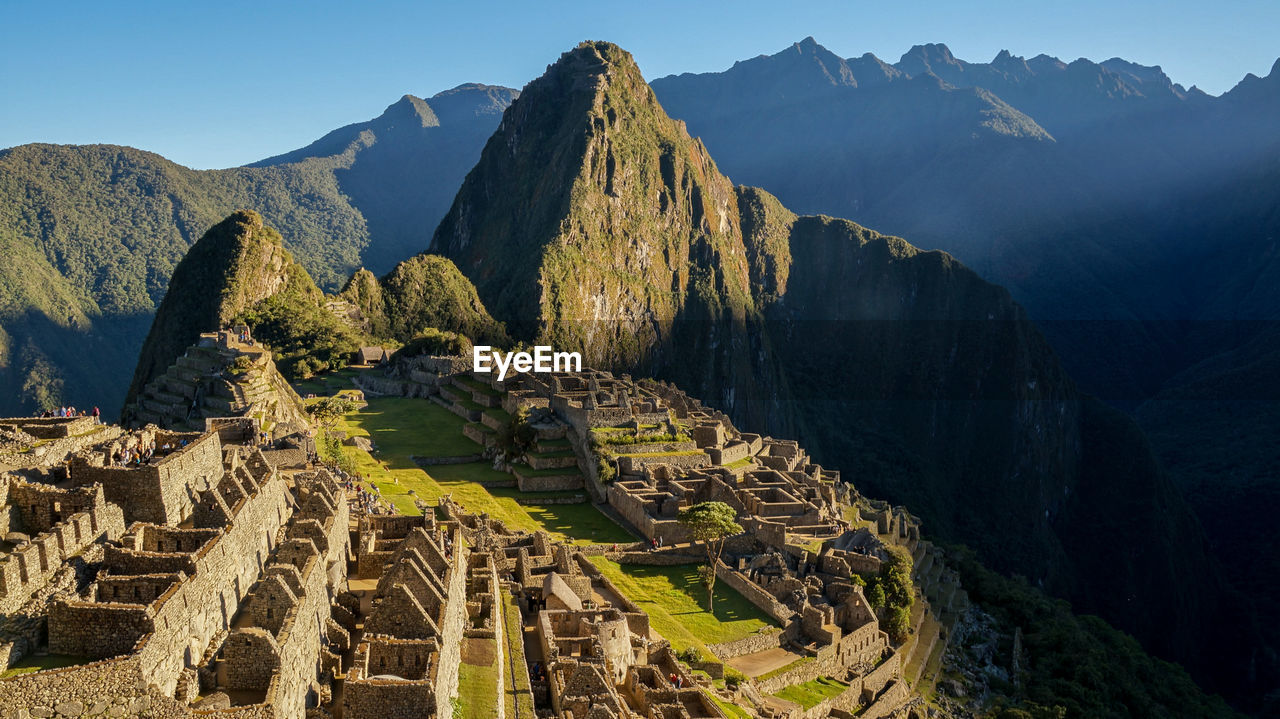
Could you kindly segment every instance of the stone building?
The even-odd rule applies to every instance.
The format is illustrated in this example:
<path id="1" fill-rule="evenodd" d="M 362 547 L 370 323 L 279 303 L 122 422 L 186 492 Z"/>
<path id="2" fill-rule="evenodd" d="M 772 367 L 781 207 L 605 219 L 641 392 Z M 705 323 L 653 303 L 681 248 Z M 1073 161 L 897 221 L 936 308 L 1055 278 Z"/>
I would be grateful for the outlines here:
<path id="1" fill-rule="evenodd" d="M 467 587 L 469 550 L 456 523 L 417 518 L 423 521 L 399 540 L 386 569 L 379 578 L 371 609 L 365 619 L 364 632 L 343 685 L 343 715 L 347 719 L 449 716 L 456 692 L 462 645 L 468 617 Z"/>

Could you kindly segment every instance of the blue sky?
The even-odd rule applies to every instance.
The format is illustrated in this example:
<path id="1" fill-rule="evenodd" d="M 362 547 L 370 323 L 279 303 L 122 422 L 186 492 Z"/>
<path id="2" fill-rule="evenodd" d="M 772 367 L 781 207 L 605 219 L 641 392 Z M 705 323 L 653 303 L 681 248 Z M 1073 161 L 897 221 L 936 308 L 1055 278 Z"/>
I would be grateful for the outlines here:
<path id="1" fill-rule="evenodd" d="M 646 77 L 725 69 L 738 59 L 775 52 L 809 35 L 843 57 L 870 51 L 893 63 L 913 44 L 944 41 L 962 60 L 989 61 L 1001 48 L 1028 57 L 1044 52 L 1065 59 L 1118 57 L 1161 66 L 1176 81 L 1221 94 L 1247 73 L 1265 75 L 1280 52 L 1280 1 L 1244 0 L 1143 2 L 971 0 L 967 2 L 799 1 L 708 3 L 653 1 L 450 3 L 394 2 L 103 2 L 0 0 L 0 148 L 30 142 L 125 144 L 153 151 L 196 168 L 234 166 L 296 148 L 339 126 L 373 117 L 405 93 L 427 96 L 467 81 L 519 87 L 542 72 L 559 54 L 583 39 L 613 40 L 633 53 Z"/>

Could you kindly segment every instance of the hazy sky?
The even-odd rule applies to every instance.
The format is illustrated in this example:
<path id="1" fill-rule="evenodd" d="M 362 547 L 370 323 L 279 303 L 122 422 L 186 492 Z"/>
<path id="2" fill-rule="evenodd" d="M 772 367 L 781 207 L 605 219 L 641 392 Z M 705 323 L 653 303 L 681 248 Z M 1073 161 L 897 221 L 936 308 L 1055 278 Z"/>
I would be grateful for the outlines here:
<path id="1" fill-rule="evenodd" d="M 521 87 L 561 54 L 583 39 L 608 39 L 631 51 L 648 79 L 673 73 L 723 70 L 739 59 L 775 52 L 809 35 L 842 57 L 871 52 L 892 63 L 914 44 L 943 41 L 962 59 L 988 62 L 1001 48 L 1028 57 L 1044 52 L 1065 59 L 1123 57 L 1143 64 L 1159 64 L 1175 81 L 1219 95 L 1249 72 L 1265 76 L 1280 52 L 1280 3 L 1275 0 L 1166 0 L 1159 2 L 996 0 L 921 2 L 776 0 L 723 3 L 597 0 L 593 4 L 531 0 L 509 3 L 338 2 L 334 1 L 104 2 L 0 0 L 0 148 L 30 142 L 125 144 L 153 151 L 195 168 L 234 166 L 303 146 L 335 127 L 372 118 L 405 93 L 427 96 L 468 81 Z"/>

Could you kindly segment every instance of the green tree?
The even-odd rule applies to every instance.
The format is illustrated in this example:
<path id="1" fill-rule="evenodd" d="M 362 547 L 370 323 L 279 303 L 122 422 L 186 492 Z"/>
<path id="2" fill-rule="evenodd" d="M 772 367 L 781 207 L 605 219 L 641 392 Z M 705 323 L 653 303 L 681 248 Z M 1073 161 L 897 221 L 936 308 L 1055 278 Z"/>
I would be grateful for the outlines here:
<path id="1" fill-rule="evenodd" d="M 882 625 L 893 644 L 901 644 L 907 640 L 910 634 L 911 614 L 909 607 L 899 605 L 889 606 L 885 613 L 885 618 Z"/>
<path id="2" fill-rule="evenodd" d="M 703 542 L 707 555 L 707 566 L 698 572 L 707 590 L 708 612 L 713 610 L 713 595 L 716 578 L 715 569 L 719 562 L 727 538 L 743 532 L 743 527 L 736 522 L 736 513 L 733 508 L 722 502 L 713 501 L 700 503 L 680 510 L 677 518 L 680 523 L 687 527 L 693 540 Z"/>
<path id="3" fill-rule="evenodd" d="M 353 400 L 343 395 L 339 395 L 331 397 L 324 397 L 307 406 L 307 412 L 325 428 L 330 427 L 346 414 L 355 410 L 357 406 Z"/>

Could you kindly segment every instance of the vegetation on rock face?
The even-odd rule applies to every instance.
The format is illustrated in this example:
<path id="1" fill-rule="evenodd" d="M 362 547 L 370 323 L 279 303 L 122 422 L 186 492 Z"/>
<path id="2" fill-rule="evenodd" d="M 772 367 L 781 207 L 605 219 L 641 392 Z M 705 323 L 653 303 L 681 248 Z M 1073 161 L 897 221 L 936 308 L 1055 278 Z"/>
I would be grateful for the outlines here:
<path id="1" fill-rule="evenodd" d="M 449 331 L 441 331 L 434 328 L 427 328 L 416 336 L 403 344 L 396 352 L 396 356 L 407 357 L 413 357 L 421 355 L 442 356 L 471 356 L 473 344 L 467 336 Z"/>
<path id="2" fill-rule="evenodd" d="M 321 371 L 338 369 L 346 365 L 355 351 L 364 343 L 366 338 L 327 309 L 324 297 L 301 266 L 294 264 L 287 269 L 288 279 L 283 289 L 256 303 L 239 314 L 233 322 L 248 325 L 254 337 L 269 346 L 276 354 L 276 363 L 282 373 L 291 380 L 305 379 Z"/>
<path id="3" fill-rule="evenodd" d="M 1011 681 L 992 683 L 996 708 L 992 717 L 1053 716 L 1056 707 L 1071 719 L 1091 717 L 1238 717 L 1220 698 L 1206 695 L 1180 666 L 1148 656 L 1137 641 L 1094 616 L 1076 616 L 1065 601 L 1051 599 L 1021 578 L 1009 579 L 983 567 L 969 550 L 949 552 L 966 590 L 982 610 L 995 617 L 998 634 L 995 656 L 999 666 L 1012 678 L 1013 636 L 1020 629 L 1023 655 L 1018 679 L 1021 689 Z"/>
<path id="4" fill-rule="evenodd" d="M 473 285 L 449 259 L 434 255 L 422 254 L 398 264 L 394 269 L 380 280 L 374 280 L 373 275 L 362 269 L 348 282 L 340 296 L 358 308 L 364 317 L 369 333 L 377 337 L 394 338 L 405 341 L 418 335 L 427 327 L 460 333 L 476 343 L 504 346 L 511 343 L 502 324 L 495 321 L 481 302 Z"/>

